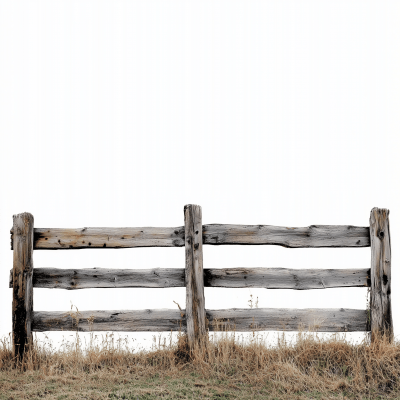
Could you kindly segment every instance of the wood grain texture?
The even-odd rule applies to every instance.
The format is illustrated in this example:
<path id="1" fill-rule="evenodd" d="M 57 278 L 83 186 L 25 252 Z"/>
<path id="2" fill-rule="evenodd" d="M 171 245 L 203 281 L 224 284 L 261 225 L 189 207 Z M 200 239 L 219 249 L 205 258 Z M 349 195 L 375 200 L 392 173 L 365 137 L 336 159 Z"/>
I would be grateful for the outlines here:
<path id="1" fill-rule="evenodd" d="M 185 275 L 186 297 L 186 319 L 188 343 L 191 349 L 198 345 L 202 345 L 204 339 L 206 334 L 206 319 L 205 308 L 204 285 L 203 260 L 202 247 L 202 213 L 201 206 L 190 204 L 184 206 L 185 234 Z"/>
<path id="2" fill-rule="evenodd" d="M 362 269 L 298 269 L 276 268 L 230 268 L 226 269 L 204 269 L 204 287 L 246 288 L 289 289 L 300 290 L 321 289 L 345 287 L 365 287 L 370 286 L 370 269 L 366 268 Z"/>
<path id="3" fill-rule="evenodd" d="M 393 341 L 393 327 L 391 303 L 391 252 L 390 239 L 389 216 L 389 209 L 372 208 L 370 215 L 371 255 L 371 286 L 370 301 L 371 323 L 371 340 L 373 341 L 386 332 L 388 333 L 390 341 Z"/>
<path id="4" fill-rule="evenodd" d="M 342 308 L 338 309 L 297 309 L 275 308 L 266 308 L 262 309 L 254 308 L 252 309 L 237 309 L 215 310 L 207 310 L 207 316 L 209 323 L 215 327 L 209 330 L 222 330 L 231 331 L 235 325 L 237 331 L 250 331 L 254 330 L 269 331 L 277 331 L 281 330 L 292 331 L 298 331 L 300 323 L 305 330 L 325 332 L 345 332 L 366 331 L 367 323 L 367 314 L 366 310 L 347 309 Z"/>
<path id="5" fill-rule="evenodd" d="M 369 227 L 362 227 L 334 225 L 312 225 L 308 227 L 282 227 L 267 225 L 232 225 L 212 224 L 203 226 L 203 244 L 221 245 L 225 244 L 248 245 L 278 245 L 290 248 L 319 247 L 366 247 L 370 246 Z"/>
<path id="6" fill-rule="evenodd" d="M 168 331 L 172 330 L 175 331 L 179 330 L 180 325 L 182 325 L 182 331 L 186 330 L 186 320 L 181 315 L 180 310 L 149 309 L 132 311 L 124 310 L 99 311 L 63 312 L 41 312 L 35 311 L 33 319 L 33 330 L 38 332 L 49 331 L 80 331 L 84 332 L 95 331 L 110 331 L 141 332 L 145 331 L 154 332 Z"/>
<path id="7" fill-rule="evenodd" d="M 184 247 L 184 227 L 171 228 L 157 227 L 136 227 L 134 228 L 81 228 L 77 229 L 47 228 L 36 228 L 34 232 L 35 241 L 35 245 L 34 249 L 53 249 L 51 250 L 66 249 L 101 248 L 123 248 L 146 247 Z"/>
<path id="8" fill-rule="evenodd" d="M 161 269 L 157 268 L 153 269 L 108 269 L 104 268 L 82 269 L 35 268 L 33 270 L 33 287 L 38 288 L 63 289 L 71 290 L 95 288 L 154 288 L 185 287 L 185 268 L 178 269 L 170 268 Z M 10 287 L 12 287 L 12 277 L 10 273 Z"/>
<path id="9" fill-rule="evenodd" d="M 370 247 L 369 227 L 358 227 L 347 225 L 312 225 L 308 227 L 282 227 L 266 225 L 244 225 L 211 224 L 202 226 L 202 244 L 221 245 L 278 245 L 289 248 L 318 247 Z M 181 247 L 185 246 L 184 237 L 184 226 L 173 228 L 144 227 L 140 228 L 84 228 L 74 229 L 52 228 L 34 228 L 34 250 L 41 250 L 80 249 L 87 248 L 123 248 L 146 247 Z"/>
<path id="10" fill-rule="evenodd" d="M 13 287 L 12 318 L 12 334 L 13 356 L 20 360 L 23 358 L 24 353 L 32 344 L 32 326 L 31 328 L 33 313 L 33 287 L 32 283 L 33 267 L 33 241 L 34 219 L 30 213 L 23 213 L 13 216 Z"/>
<path id="11" fill-rule="evenodd" d="M 203 269 L 204 287 L 247 288 L 290 289 L 298 290 L 321 289 L 347 287 L 367 287 L 371 285 L 369 268 L 359 269 L 297 269 L 275 268 L 228 268 L 224 269 Z M 80 269 L 33 268 L 33 288 L 53 288 L 70 290 L 94 288 L 154 288 L 185 287 L 185 269 L 167 268 L 145 269 L 108 269 L 102 268 Z M 9 287 L 12 288 L 12 270 L 10 270 Z"/>
<path id="12" fill-rule="evenodd" d="M 228 331 L 235 330 L 240 332 L 261 331 L 297 331 L 301 328 L 312 331 L 327 332 L 349 332 L 366 331 L 367 321 L 367 311 L 354 309 L 314 309 L 255 308 L 245 309 L 206 310 L 206 316 L 209 322 L 208 331 Z M 154 309 L 153 310 L 119 311 L 83 311 L 78 313 L 74 312 L 34 312 L 33 323 L 33 331 L 79 331 L 83 332 L 96 331 L 124 331 L 128 332 L 151 331 L 157 332 L 180 331 L 187 332 L 186 319 L 186 310 Z"/>

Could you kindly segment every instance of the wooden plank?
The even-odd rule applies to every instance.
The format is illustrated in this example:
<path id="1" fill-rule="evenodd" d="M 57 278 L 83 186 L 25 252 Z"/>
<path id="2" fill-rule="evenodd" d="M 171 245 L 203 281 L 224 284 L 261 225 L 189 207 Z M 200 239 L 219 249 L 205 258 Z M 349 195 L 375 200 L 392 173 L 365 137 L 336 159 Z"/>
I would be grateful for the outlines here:
<path id="1" fill-rule="evenodd" d="M 371 287 L 370 300 L 371 322 L 371 341 L 375 340 L 386 332 L 389 336 L 389 340 L 393 343 L 393 327 L 391 303 L 391 251 L 390 240 L 389 215 L 389 209 L 372 208 L 370 215 L 371 255 Z"/>
<path id="2" fill-rule="evenodd" d="M 370 285 L 369 275 L 371 270 L 367 268 L 361 269 L 298 269 L 276 268 L 230 268 L 226 269 L 204 269 L 204 287 L 244 288 L 288 289 L 300 290 L 321 289 L 345 287 L 366 287 Z"/>
<path id="3" fill-rule="evenodd" d="M 138 310 L 132 311 L 120 310 L 68 312 L 47 312 L 43 311 L 39 312 L 35 311 L 33 319 L 33 330 L 38 332 L 51 331 L 79 331 L 83 332 L 96 331 L 111 331 L 140 332 L 147 331 L 151 332 L 172 331 L 178 331 L 181 324 L 182 326 L 182 331 L 186 330 L 186 321 L 179 310 L 148 309 L 146 310 Z"/>
<path id="4" fill-rule="evenodd" d="M 12 332 L 13 356 L 17 359 L 22 360 L 25 351 L 29 349 L 32 344 L 32 331 L 31 327 L 33 312 L 33 287 L 32 283 L 33 267 L 33 241 L 34 219 L 31 213 L 22 213 L 13 216 L 13 291 L 12 314 Z"/>
<path id="5" fill-rule="evenodd" d="M 354 309 L 312 309 L 256 308 L 250 309 L 206 310 L 206 315 L 210 322 L 208 331 L 232 330 L 236 327 L 236 331 L 244 332 L 257 331 L 280 331 L 284 329 L 288 331 L 298 331 L 301 326 L 306 330 L 324 332 L 349 332 L 366 331 L 367 319 L 367 311 Z M 185 317 L 187 310 L 159 309 L 152 310 L 120 311 L 102 311 L 62 312 L 34 312 L 33 321 L 33 331 L 41 332 L 46 331 L 68 331 L 77 330 L 82 332 L 97 331 L 119 331 L 134 332 L 147 331 L 162 332 L 187 330 Z"/>
<path id="6" fill-rule="evenodd" d="M 70 290 L 98 288 L 154 288 L 185 287 L 185 269 L 166 268 L 162 269 L 157 268 L 153 269 L 108 269 L 104 268 L 82 269 L 33 268 L 33 287 L 38 288 L 63 289 Z M 10 287 L 12 287 L 12 277 L 10 274 Z"/>
<path id="7" fill-rule="evenodd" d="M 185 274 L 186 296 L 186 318 L 188 343 L 191 349 L 198 345 L 201 346 L 206 334 L 206 322 L 203 273 L 202 236 L 202 213 L 201 206 L 190 204 L 184 206 L 185 232 Z"/>
<path id="8" fill-rule="evenodd" d="M 35 228 L 34 235 L 35 238 L 34 249 L 49 249 L 53 250 L 66 249 L 99 248 L 123 248 L 146 247 L 184 247 L 184 227 L 171 228 L 157 227 L 137 227 L 135 228 L 84 228 L 74 229 L 52 228 Z"/>
<path id="9" fill-rule="evenodd" d="M 343 225 L 322 225 L 296 228 L 265 225 L 238 225 L 210 224 L 202 226 L 203 244 L 220 245 L 230 244 L 243 245 L 278 245 L 290 248 L 315 247 L 370 247 L 369 227 L 359 227 Z M 34 250 L 45 249 L 51 250 L 66 249 L 99 248 L 167 247 L 184 247 L 184 227 L 171 228 L 144 227 L 140 228 L 84 228 L 74 229 L 52 228 L 34 228 Z"/>
<path id="10" fill-rule="evenodd" d="M 301 290 L 349 287 L 370 287 L 370 269 L 300 269 L 272 268 L 226 268 L 224 269 L 203 269 L 204 287 L 247 288 L 288 289 Z M 94 288 L 154 288 L 185 287 L 185 269 L 167 268 L 145 269 L 108 269 L 104 268 L 80 269 L 33 268 L 33 288 L 52 288 L 72 290 Z M 9 285 L 12 289 L 12 271 L 11 269 Z"/>
<path id="11" fill-rule="evenodd" d="M 233 330 L 246 332 L 254 330 L 265 331 L 276 331 L 285 329 L 287 331 L 295 331 L 299 330 L 299 324 L 303 324 L 305 330 L 311 327 L 310 331 L 331 332 L 345 332 L 366 331 L 367 323 L 367 311 L 354 309 L 300 309 L 266 308 L 262 309 L 255 308 L 251 309 L 237 309 L 215 310 L 206 310 L 207 316 L 210 322 L 210 330 Z M 317 324 L 314 330 L 312 324 Z"/>
<path id="12" fill-rule="evenodd" d="M 289 248 L 320 247 L 370 247 L 369 227 L 360 227 L 340 225 L 312 225 L 308 227 L 283 227 L 267 225 L 232 225 L 212 224 L 210 225 L 203 225 L 203 244 L 221 245 L 225 244 L 248 245 L 278 245 Z"/>

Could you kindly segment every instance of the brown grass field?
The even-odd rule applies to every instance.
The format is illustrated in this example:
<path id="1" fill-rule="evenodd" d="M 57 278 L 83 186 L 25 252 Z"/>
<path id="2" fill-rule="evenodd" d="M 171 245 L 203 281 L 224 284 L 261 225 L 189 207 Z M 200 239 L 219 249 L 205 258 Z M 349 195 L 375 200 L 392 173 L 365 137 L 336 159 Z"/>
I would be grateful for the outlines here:
<path id="1" fill-rule="evenodd" d="M 184 332 L 179 332 L 177 342 L 172 343 L 172 334 L 169 340 L 160 337 L 152 350 L 136 352 L 120 339 L 116 344 L 113 335 L 103 335 L 101 345 L 96 344 L 92 332 L 89 346 L 82 350 L 78 334 L 74 343 L 61 346 L 62 350 L 53 351 L 51 346 L 41 345 L 34 339 L 32 348 L 20 363 L 13 359 L 11 348 L 11 336 L 0 341 L 0 399 L 159 399 L 290 399 L 400 399 L 399 383 L 400 369 L 400 342 L 390 343 L 385 334 L 380 342 L 371 344 L 368 331 L 363 342 L 358 345 L 349 344 L 336 333 L 328 340 L 322 341 L 312 329 L 305 332 L 299 327 L 296 344 L 288 344 L 283 330 L 276 347 L 268 347 L 256 332 L 250 333 L 250 340 L 246 343 L 237 341 L 235 332 L 221 332 L 218 340 L 210 333 L 201 352 L 199 347 L 190 352 Z"/>

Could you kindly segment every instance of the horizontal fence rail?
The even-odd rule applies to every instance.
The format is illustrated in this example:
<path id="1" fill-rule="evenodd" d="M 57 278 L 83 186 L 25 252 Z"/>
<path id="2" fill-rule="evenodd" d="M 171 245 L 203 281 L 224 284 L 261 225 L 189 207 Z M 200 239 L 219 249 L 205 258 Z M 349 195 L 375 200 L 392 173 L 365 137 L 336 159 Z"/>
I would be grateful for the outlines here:
<path id="1" fill-rule="evenodd" d="M 204 287 L 247 288 L 290 289 L 298 290 L 321 289 L 347 287 L 370 287 L 370 269 L 307 269 L 265 268 L 231 268 L 227 269 L 203 269 Z M 158 288 L 185 287 L 185 269 L 167 268 L 128 270 L 130 269 L 106 269 L 100 268 L 82 269 L 33 268 L 33 287 L 40 288 L 52 288 L 72 290 L 95 288 Z M 11 269 L 9 288 L 13 287 Z"/>
<path id="2" fill-rule="evenodd" d="M 265 225 L 242 225 L 210 224 L 203 225 L 202 234 L 203 244 L 218 245 L 278 245 L 289 248 L 326 247 L 370 247 L 369 227 L 357 227 L 349 225 L 324 225 L 294 228 Z M 147 247 L 185 247 L 185 235 L 184 226 L 173 228 L 159 228 L 153 227 L 131 228 L 95 228 L 65 229 L 53 228 L 49 229 L 34 228 L 34 250 L 50 250 L 96 248 L 124 248 Z M 11 231 L 11 244 L 13 232 Z"/>
<path id="3" fill-rule="evenodd" d="M 301 327 L 327 332 L 345 332 L 370 331 L 372 341 L 387 331 L 393 342 L 393 329 L 391 305 L 391 251 L 390 247 L 389 210 L 374 208 L 370 211 L 370 227 L 360 227 L 349 225 L 314 225 L 299 228 L 264 225 L 202 224 L 201 206 L 187 204 L 184 208 L 185 225 L 174 228 L 143 227 L 139 228 L 84 228 L 78 229 L 34 228 L 32 214 L 24 213 L 13 216 L 14 222 L 11 232 L 11 248 L 14 252 L 13 265 L 9 279 L 9 287 L 13 289 L 13 353 L 21 358 L 32 341 L 32 332 L 72 330 L 83 331 L 186 331 L 190 347 L 201 343 L 201 339 L 209 331 L 227 330 L 248 331 L 261 330 L 266 331 L 283 329 L 294 332 Z M 325 247 L 371 247 L 371 268 L 343 269 L 234 268 L 203 269 L 202 246 L 206 244 L 213 245 L 277 245 L 290 248 Z M 177 310 L 156 310 L 59 312 L 33 311 L 33 287 L 72 290 L 94 288 L 153 288 L 186 287 L 186 308 Z M 205 309 L 204 287 L 287 289 L 302 290 L 348 287 L 370 287 L 370 309 L 364 310 L 348 309 L 298 309 L 266 308 L 211 310 Z M 185 247 L 185 268 L 125 269 L 111 269 L 103 268 L 83 269 L 33 268 L 32 250 L 50 250 L 94 248 L 132 248 L 136 247 Z"/>
<path id="4" fill-rule="evenodd" d="M 255 308 L 251 309 L 234 309 L 206 310 L 207 325 L 208 331 L 235 330 L 245 332 L 261 330 L 266 331 L 276 331 L 283 329 L 296 332 L 301 324 L 306 328 L 316 326 L 323 332 L 351 332 L 367 330 L 367 317 L 366 310 L 346 309 L 297 309 L 275 308 Z M 81 332 L 100 331 L 153 331 L 157 332 L 168 331 L 186 331 L 186 311 L 169 309 L 151 309 L 131 311 L 82 311 L 78 314 L 58 312 L 33 312 L 33 330 L 38 332 L 49 331 L 76 330 Z"/>

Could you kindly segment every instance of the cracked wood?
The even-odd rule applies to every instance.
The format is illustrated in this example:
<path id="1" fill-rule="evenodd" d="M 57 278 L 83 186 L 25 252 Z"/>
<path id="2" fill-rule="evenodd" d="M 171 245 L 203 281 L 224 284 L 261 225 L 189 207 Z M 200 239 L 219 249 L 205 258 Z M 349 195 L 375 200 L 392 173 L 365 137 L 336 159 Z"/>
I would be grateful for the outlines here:
<path id="1" fill-rule="evenodd" d="M 283 227 L 267 225 L 242 225 L 220 224 L 202 225 L 202 244 L 219 245 L 278 245 L 290 248 L 319 247 L 370 247 L 369 227 L 359 227 L 348 225 L 312 225 L 308 227 Z M 84 228 L 74 229 L 52 228 L 34 228 L 34 249 L 52 250 L 94 248 L 123 248 L 146 247 L 185 247 L 185 230 L 184 226 L 174 228 L 164 227 L 120 228 Z"/>
<path id="2" fill-rule="evenodd" d="M 203 260 L 202 247 L 202 210 L 200 206 L 192 204 L 184 206 L 185 236 L 185 275 L 186 297 L 186 318 L 188 342 L 191 349 L 196 345 L 201 345 L 206 335 L 206 319 L 205 308 L 204 285 Z"/>
<path id="3" fill-rule="evenodd" d="M 33 287 L 32 283 L 33 267 L 33 243 L 34 217 L 29 213 L 23 213 L 13 216 L 13 255 L 12 286 L 13 290 L 12 313 L 12 332 L 13 356 L 21 360 L 26 349 L 30 348 L 32 341 L 32 328 L 31 328 L 33 309 Z"/>
<path id="4" fill-rule="evenodd" d="M 272 268 L 225 268 L 223 269 L 203 269 L 204 287 L 249 288 L 286 289 L 303 290 L 348 287 L 370 287 L 370 269 L 300 269 Z M 80 269 L 33 268 L 33 287 L 40 288 L 52 288 L 72 290 L 94 288 L 154 288 L 185 287 L 185 269 L 170 268 L 142 269 L 108 269 L 102 268 Z M 9 286 L 13 288 L 12 270 L 10 270 Z"/>
<path id="5" fill-rule="evenodd" d="M 302 329 L 306 330 L 324 332 L 351 332 L 366 331 L 367 323 L 367 310 L 349 309 L 303 309 L 269 308 L 205 310 L 209 331 L 234 330 L 241 332 L 260 331 L 297 331 Z M 96 331 L 119 331 L 134 332 L 147 331 L 162 332 L 187 330 L 186 321 L 186 310 L 160 309 L 153 310 L 117 311 L 83 311 L 78 313 L 74 312 L 34 312 L 33 319 L 33 331 L 41 332 L 48 331 L 79 331 L 83 332 Z"/>
<path id="6" fill-rule="evenodd" d="M 371 340 L 373 341 L 386 332 L 388 332 L 389 340 L 393 342 L 393 327 L 391 301 L 391 252 L 390 239 L 389 216 L 389 209 L 372 208 L 370 215 L 371 255 L 371 286 L 370 301 L 371 323 Z"/>
<path id="7" fill-rule="evenodd" d="M 205 244 L 211 244 L 216 245 L 227 244 L 278 245 L 291 248 L 316 247 L 366 247 L 370 246 L 369 227 L 362 227 L 334 225 L 312 225 L 308 227 L 282 227 L 266 225 L 228 225 L 212 224 L 203 226 L 203 240 Z"/>

